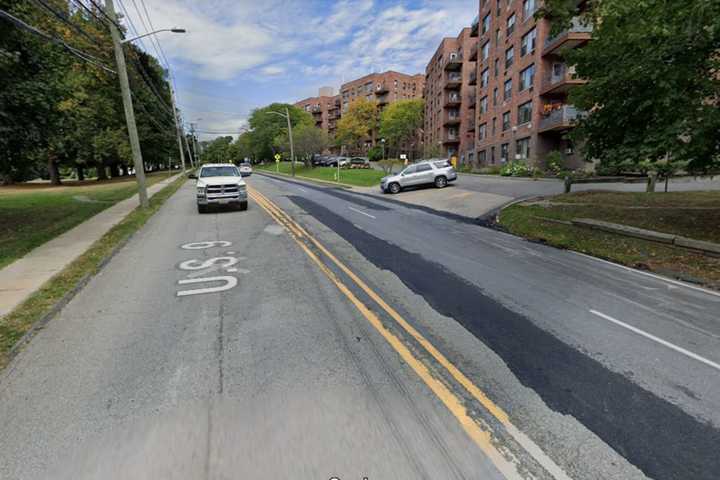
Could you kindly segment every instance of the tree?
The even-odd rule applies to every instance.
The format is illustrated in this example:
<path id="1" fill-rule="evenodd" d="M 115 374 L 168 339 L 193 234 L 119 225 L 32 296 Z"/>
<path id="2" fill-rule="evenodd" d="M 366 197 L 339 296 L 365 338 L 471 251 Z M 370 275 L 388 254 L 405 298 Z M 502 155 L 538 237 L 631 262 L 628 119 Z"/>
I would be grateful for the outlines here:
<path id="1" fill-rule="evenodd" d="M 417 145 L 418 135 L 419 129 L 422 128 L 424 119 L 424 101 L 421 99 L 412 99 L 408 100 L 400 100 L 389 105 L 382 113 L 380 119 L 380 136 L 384 138 L 389 149 L 397 154 L 403 149 L 414 151 Z"/>
<path id="2" fill-rule="evenodd" d="M 554 33 L 567 27 L 574 16 L 580 15 L 583 22 L 594 22 L 592 41 L 582 48 L 564 51 L 568 65 L 574 65 L 578 77 L 588 79 L 587 83 L 570 91 L 570 100 L 576 107 L 591 113 L 581 120 L 571 134 L 589 157 L 599 159 L 605 168 L 628 160 L 637 166 L 642 160 L 655 164 L 662 161 L 687 162 L 688 170 L 701 172 L 720 167 L 720 3 L 716 0 L 658 1 L 596 0 L 588 2 L 586 11 L 578 12 L 573 0 L 548 0 L 539 15 L 551 19 Z"/>
<path id="3" fill-rule="evenodd" d="M 375 146 L 375 133 L 377 129 L 379 121 L 379 114 L 377 102 L 361 98 L 351 103 L 348 108 L 347 112 L 343 112 L 342 116 L 336 125 L 336 131 L 335 138 L 339 146 L 344 145 L 356 151 L 363 151 L 366 142 L 370 141 L 371 145 Z"/>
<path id="4" fill-rule="evenodd" d="M 233 157 L 233 153 L 231 146 L 233 140 L 232 136 L 220 136 L 209 142 L 204 147 L 200 157 L 202 163 L 235 163 L 236 159 Z"/>
<path id="5" fill-rule="evenodd" d="M 312 125 L 303 124 L 293 129 L 293 137 L 294 151 L 296 158 L 302 158 L 308 167 L 311 164 L 312 155 L 321 152 L 329 146 L 329 139 L 327 133 L 323 130 Z M 289 153 L 289 143 L 287 134 L 281 135 L 276 138 L 274 143 L 277 149 L 280 151 Z"/>
<path id="6" fill-rule="evenodd" d="M 267 160 L 273 157 L 274 140 L 280 135 L 283 134 L 287 136 L 287 120 L 279 115 L 268 113 L 269 112 L 276 112 L 284 115 L 287 109 L 290 115 L 291 124 L 294 129 L 302 125 L 313 125 L 313 120 L 311 115 L 303 110 L 292 105 L 279 103 L 274 103 L 265 107 L 254 110 L 249 117 L 248 122 L 251 129 L 249 133 L 250 139 L 250 143 L 252 147 L 253 157 L 260 160 Z"/>

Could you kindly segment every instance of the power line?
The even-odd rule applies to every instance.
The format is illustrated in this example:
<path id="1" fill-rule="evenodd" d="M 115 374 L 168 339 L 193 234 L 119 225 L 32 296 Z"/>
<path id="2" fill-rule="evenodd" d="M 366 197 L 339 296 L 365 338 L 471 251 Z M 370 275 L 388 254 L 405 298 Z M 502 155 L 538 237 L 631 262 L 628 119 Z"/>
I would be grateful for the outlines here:
<path id="1" fill-rule="evenodd" d="M 112 18 L 105 12 L 104 8 L 105 7 L 99 6 L 95 0 L 88 0 L 106 19 L 106 20 L 117 27 L 119 32 L 123 31 L 120 25 Z"/>
<path id="2" fill-rule="evenodd" d="M 3 10 L 0 10 L 0 17 L 4 18 L 14 24 L 21 29 L 25 30 L 45 39 L 65 49 L 73 55 L 110 73 L 118 73 L 104 64 L 103 65 L 102 60 L 83 51 L 75 48 L 58 38 L 44 32 L 26 23 L 20 19 Z"/>
<path id="3" fill-rule="evenodd" d="M 159 49 L 159 54 L 164 61 L 169 72 L 170 70 L 170 66 L 163 49 L 159 39 L 156 37 L 152 37 L 155 43 Z M 139 0 L 142 6 L 148 21 L 151 31 L 154 31 L 155 29 L 150 16 L 146 7 L 145 0 Z M 136 0 L 132 0 L 134 5 Z"/>
<path id="4" fill-rule="evenodd" d="M 73 22 L 66 16 L 63 13 L 56 10 L 49 5 L 43 0 L 35 0 L 36 3 L 52 14 L 62 22 L 68 25 L 91 42 L 96 45 L 98 45 L 96 39 L 92 38 L 88 33 L 79 26 Z"/>

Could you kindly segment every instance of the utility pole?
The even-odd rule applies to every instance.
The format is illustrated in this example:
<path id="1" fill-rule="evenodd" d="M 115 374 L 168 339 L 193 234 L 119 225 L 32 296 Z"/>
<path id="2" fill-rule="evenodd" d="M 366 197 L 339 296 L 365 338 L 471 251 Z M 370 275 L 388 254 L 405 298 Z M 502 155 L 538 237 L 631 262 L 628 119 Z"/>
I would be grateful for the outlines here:
<path id="1" fill-rule="evenodd" d="M 173 110 L 178 146 L 182 164 L 182 170 L 184 174 L 186 170 L 186 165 L 181 135 L 182 135 L 181 127 L 178 118 L 175 97 L 174 89 L 172 87 L 170 88 L 171 94 L 172 106 Z"/>
<path id="2" fill-rule="evenodd" d="M 286 117 L 288 128 L 289 136 L 289 140 L 291 159 L 291 176 L 295 176 L 294 148 L 291 123 L 290 119 L 289 110 L 286 106 Z"/>
<path id="3" fill-rule="evenodd" d="M 144 167 L 135 118 L 125 60 L 120 33 L 116 25 L 118 21 L 114 6 L 113 0 L 106 0 L 106 12 L 111 21 L 110 28 L 113 43 L 117 66 L 117 72 L 119 77 L 122 97 L 130 142 L 133 158 L 136 179 L 138 186 L 138 194 L 141 208 L 148 208 L 148 203 Z"/>
<path id="4" fill-rule="evenodd" d="M 193 142 L 193 150 L 195 161 L 195 165 L 198 165 L 198 146 L 195 134 L 194 123 L 190 123 L 191 129 L 191 134 Z"/>

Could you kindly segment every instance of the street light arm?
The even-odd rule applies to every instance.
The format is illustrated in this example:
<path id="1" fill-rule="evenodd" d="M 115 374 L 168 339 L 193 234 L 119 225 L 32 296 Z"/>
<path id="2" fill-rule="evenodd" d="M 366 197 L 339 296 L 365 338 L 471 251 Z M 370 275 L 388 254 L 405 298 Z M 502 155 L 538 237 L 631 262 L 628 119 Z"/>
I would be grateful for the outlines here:
<path id="1" fill-rule="evenodd" d="M 263 113 L 269 114 L 273 114 L 278 115 L 286 119 L 289 117 L 280 112 L 271 111 L 267 111 Z"/>
<path id="2" fill-rule="evenodd" d="M 185 29 L 177 28 L 173 28 L 169 29 L 161 29 L 141 35 L 130 38 L 125 39 L 121 41 L 122 44 L 129 43 L 142 38 L 162 32 L 185 33 L 186 31 Z"/>

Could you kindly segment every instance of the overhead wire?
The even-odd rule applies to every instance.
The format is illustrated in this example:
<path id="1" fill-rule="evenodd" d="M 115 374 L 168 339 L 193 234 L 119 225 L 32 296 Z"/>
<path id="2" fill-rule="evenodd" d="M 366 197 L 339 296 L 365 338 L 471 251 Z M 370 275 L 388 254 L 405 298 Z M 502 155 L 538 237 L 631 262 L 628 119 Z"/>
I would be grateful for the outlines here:
<path id="1" fill-rule="evenodd" d="M 73 22 L 65 15 L 63 13 L 56 10 L 51 6 L 47 4 L 44 0 L 34 0 L 35 2 L 62 22 L 67 25 L 87 39 L 92 43 L 99 46 L 96 39 L 92 37 L 84 30 L 80 26 Z"/>

